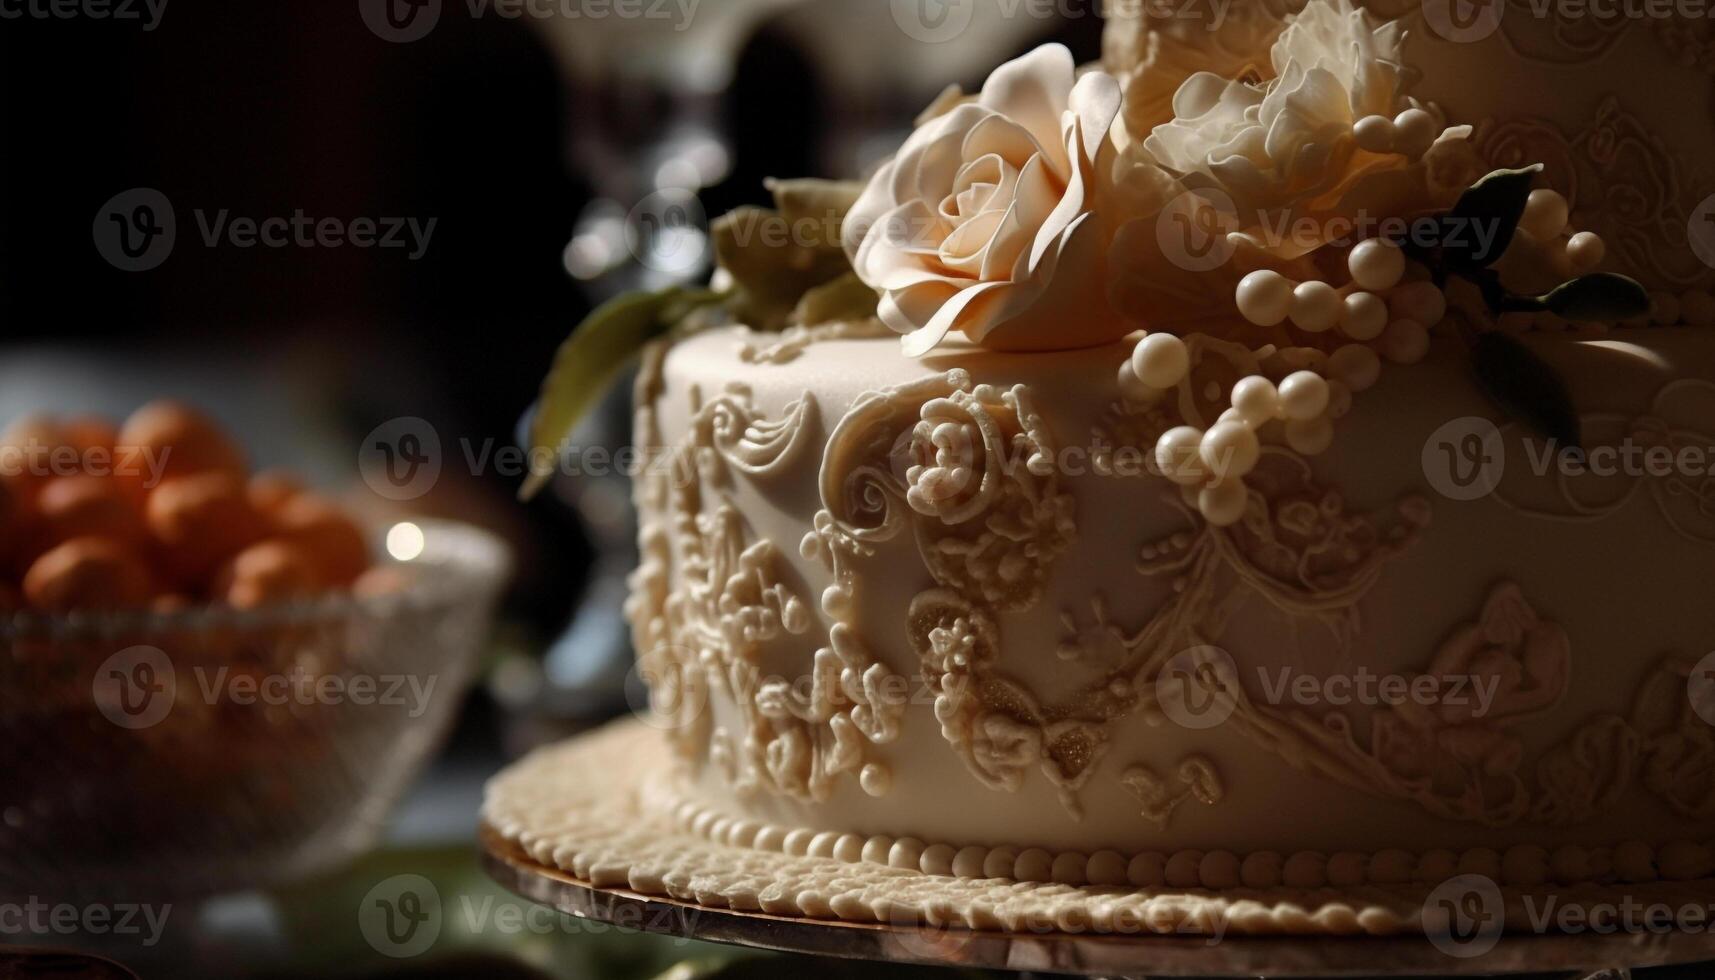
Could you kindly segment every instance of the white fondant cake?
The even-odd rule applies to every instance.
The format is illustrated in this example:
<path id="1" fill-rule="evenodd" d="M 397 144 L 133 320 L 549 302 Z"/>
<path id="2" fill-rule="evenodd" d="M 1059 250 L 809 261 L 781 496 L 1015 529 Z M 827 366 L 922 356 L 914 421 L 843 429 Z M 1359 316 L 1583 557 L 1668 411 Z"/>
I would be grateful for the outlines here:
<path id="1" fill-rule="evenodd" d="M 1076 74 L 1065 49 L 1045 48 L 999 69 L 979 97 L 948 93 L 867 187 L 778 185 L 781 215 L 758 212 L 717 227 L 723 270 L 709 296 L 671 295 L 646 308 L 673 337 L 650 346 L 637 390 L 643 554 L 627 611 L 672 767 L 647 775 L 640 799 L 712 845 L 966 879 L 1179 890 L 1395 888 L 1477 873 L 1508 887 L 1715 879 L 1715 608 L 1701 596 L 1715 554 L 1715 250 L 1702 248 L 1699 194 L 1714 190 L 1710 32 L 1702 22 L 1626 26 L 1540 17 L 1513 1 L 1490 31 L 1449 40 L 1435 11 L 1240 3 L 1221 29 L 1143 16 L 1111 23 L 1105 68 Z M 840 234 L 763 250 L 733 228 L 753 218 L 794 227 L 825 205 Z"/>

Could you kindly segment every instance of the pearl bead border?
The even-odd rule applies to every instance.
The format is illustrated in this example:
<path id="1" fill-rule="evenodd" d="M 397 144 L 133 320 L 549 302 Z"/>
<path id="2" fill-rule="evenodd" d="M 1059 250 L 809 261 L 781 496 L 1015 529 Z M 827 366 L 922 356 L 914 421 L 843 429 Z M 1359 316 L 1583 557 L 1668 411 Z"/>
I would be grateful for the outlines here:
<path id="1" fill-rule="evenodd" d="M 1263 851 L 1242 856 L 1225 850 L 1150 851 L 1128 857 L 1114 850 L 1053 852 L 1034 847 L 928 844 L 914 837 L 870 836 L 781 826 L 721 815 L 716 809 L 687 799 L 666 808 L 677 827 L 711 843 L 802 857 L 874 864 L 923 874 L 1074 886 L 1198 889 L 1206 890 L 1345 887 L 1422 884 L 1434 885 L 1459 875 L 1483 875 L 1502 885 L 1516 887 L 1616 882 L 1631 884 L 1692 881 L 1715 876 L 1715 841 L 1670 843 L 1657 847 L 1635 840 L 1608 847 L 1518 845 L 1508 849 L 1475 848 L 1459 852 L 1443 848 L 1416 853 L 1406 850 L 1280 853 Z"/>

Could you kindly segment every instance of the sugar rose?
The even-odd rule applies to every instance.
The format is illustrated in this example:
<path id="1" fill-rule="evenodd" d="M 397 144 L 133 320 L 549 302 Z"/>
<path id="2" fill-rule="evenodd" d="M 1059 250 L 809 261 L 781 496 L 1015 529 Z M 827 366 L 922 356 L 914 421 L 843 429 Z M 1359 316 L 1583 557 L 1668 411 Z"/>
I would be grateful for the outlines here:
<path id="1" fill-rule="evenodd" d="M 857 276 L 882 295 L 878 316 L 902 335 L 907 356 L 924 356 L 957 331 L 984 348 L 1007 351 L 1045 351 L 1093 346 L 1117 339 L 1133 329 L 1108 309 L 1103 285 L 1110 228 L 1097 218 L 1098 164 L 1122 107 L 1118 81 L 1099 71 L 1077 78 L 1071 52 L 1061 45 L 1047 45 L 998 69 L 979 95 L 924 123 L 873 179 L 846 219 L 844 241 Z"/>

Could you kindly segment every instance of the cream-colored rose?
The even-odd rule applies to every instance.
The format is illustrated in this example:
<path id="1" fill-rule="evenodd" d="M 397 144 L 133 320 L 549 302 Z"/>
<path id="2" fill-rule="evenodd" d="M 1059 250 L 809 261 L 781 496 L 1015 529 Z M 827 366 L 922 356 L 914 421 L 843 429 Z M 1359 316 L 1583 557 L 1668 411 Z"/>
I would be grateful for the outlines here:
<path id="1" fill-rule="evenodd" d="M 1101 71 L 1076 78 L 1072 54 L 1062 45 L 1047 45 L 996 70 L 977 100 L 959 105 L 921 125 L 893 160 L 877 173 L 845 221 L 845 245 L 857 275 L 882 295 L 878 316 L 902 335 L 907 356 L 923 356 L 956 331 L 983 347 L 1007 351 L 1041 351 L 1095 346 L 1118 338 L 1133 330 L 1107 307 L 1103 280 L 1110 227 L 1095 218 L 1098 162 L 1122 106 L 1118 82 Z"/>

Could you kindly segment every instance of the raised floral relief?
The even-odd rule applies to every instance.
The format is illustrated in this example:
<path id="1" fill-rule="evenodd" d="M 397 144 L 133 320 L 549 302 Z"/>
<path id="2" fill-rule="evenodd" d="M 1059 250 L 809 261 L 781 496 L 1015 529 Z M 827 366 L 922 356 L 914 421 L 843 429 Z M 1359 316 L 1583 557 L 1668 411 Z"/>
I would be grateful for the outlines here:
<path id="1" fill-rule="evenodd" d="M 885 766 L 871 758 L 866 747 L 895 740 L 903 706 L 890 692 L 898 679 L 870 657 L 850 621 L 837 609 L 825 609 L 833 621 L 824 646 L 813 654 L 809 687 L 762 675 L 759 663 L 764 645 L 809 634 L 817 622 L 809 604 L 783 577 L 781 558 L 771 541 L 750 541 L 743 517 L 718 495 L 736 476 L 764 480 L 779 475 L 807 451 L 814 423 L 814 399 L 807 394 L 774 421 L 756 413 L 743 386 L 706 400 L 698 389 L 691 392 L 693 414 L 687 435 L 672 456 L 674 469 L 656 467 L 639 476 L 637 487 L 644 561 L 634 576 L 627 608 L 643 676 L 650 682 L 652 706 L 684 760 L 695 761 L 703 749 L 740 792 L 766 791 L 807 800 L 825 800 L 841 776 L 854 775 L 867 792 L 884 793 L 891 783 Z M 663 349 L 657 349 L 639 379 L 637 433 L 653 445 L 661 443 L 656 413 Z M 733 700 L 745 727 L 713 740 L 708 697 L 716 691 Z"/>

